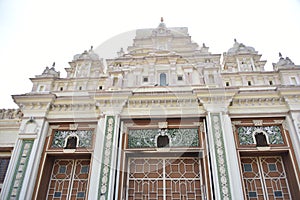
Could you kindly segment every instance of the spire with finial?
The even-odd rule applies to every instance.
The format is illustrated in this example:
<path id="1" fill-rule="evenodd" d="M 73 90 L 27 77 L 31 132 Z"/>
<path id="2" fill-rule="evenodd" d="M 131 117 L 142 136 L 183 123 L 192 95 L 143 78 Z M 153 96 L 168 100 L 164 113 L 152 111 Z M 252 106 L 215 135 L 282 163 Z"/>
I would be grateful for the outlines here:
<path id="1" fill-rule="evenodd" d="M 158 27 L 159 28 L 166 28 L 166 25 L 165 25 L 163 17 L 161 17 L 161 20 L 159 21 L 161 21 Z"/>

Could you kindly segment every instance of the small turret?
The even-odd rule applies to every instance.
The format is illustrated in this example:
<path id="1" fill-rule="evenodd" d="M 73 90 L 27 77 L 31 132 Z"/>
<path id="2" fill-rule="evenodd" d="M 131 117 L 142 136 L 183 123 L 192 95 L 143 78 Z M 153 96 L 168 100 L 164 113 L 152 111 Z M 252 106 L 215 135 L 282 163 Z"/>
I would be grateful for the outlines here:
<path id="1" fill-rule="evenodd" d="M 274 70 L 279 71 L 277 70 L 284 69 L 289 69 L 297 67 L 300 67 L 300 65 L 295 65 L 294 62 L 293 63 L 289 57 L 283 58 L 282 54 L 279 51 L 279 61 L 276 63 L 272 63 L 272 64 L 274 68 Z"/>
<path id="2" fill-rule="evenodd" d="M 264 67 L 266 62 L 261 60 L 261 56 L 253 47 L 244 45 L 243 43 L 239 43 L 235 38 L 234 41 L 233 47 L 231 47 L 228 51 L 223 53 L 223 71 L 228 72 L 233 72 L 254 71 L 264 71 Z"/>

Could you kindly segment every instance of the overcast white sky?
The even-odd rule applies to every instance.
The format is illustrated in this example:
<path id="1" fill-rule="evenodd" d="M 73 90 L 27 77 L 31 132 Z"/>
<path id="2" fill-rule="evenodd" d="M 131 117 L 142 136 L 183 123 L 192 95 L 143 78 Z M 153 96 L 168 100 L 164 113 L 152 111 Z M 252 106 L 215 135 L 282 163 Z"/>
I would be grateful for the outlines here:
<path id="1" fill-rule="evenodd" d="M 65 70 L 74 55 L 89 49 L 91 45 L 99 49 L 105 49 L 100 57 L 105 57 L 115 52 L 122 46 L 126 49 L 124 45 L 132 42 L 122 38 L 114 41 L 117 50 L 111 50 L 108 44 L 112 44 L 113 39 L 120 34 L 143 28 L 156 28 L 160 21 L 160 17 L 164 17 L 165 22 L 168 27 L 188 27 L 192 40 L 200 45 L 204 43 L 209 46 L 212 53 L 222 53 L 232 47 L 234 38 L 248 46 L 252 46 L 262 55 L 262 59 L 267 60 L 266 68 L 270 68 L 273 62 L 279 61 L 278 52 L 281 52 L 284 57 L 288 56 L 295 64 L 300 64 L 300 14 L 300 0 L 294 0 L 187 0 L 183 1 L 175 0 L 99 0 L 95 1 L 89 0 L 82 1 L 72 0 L 0 0 L 0 63 L 1 67 L 0 78 L 0 108 L 17 108 L 10 95 L 23 94 L 31 91 L 31 78 L 42 73 L 46 66 L 51 67 L 52 63 L 56 62 L 56 70 L 61 71 L 61 77 L 65 77 Z"/>

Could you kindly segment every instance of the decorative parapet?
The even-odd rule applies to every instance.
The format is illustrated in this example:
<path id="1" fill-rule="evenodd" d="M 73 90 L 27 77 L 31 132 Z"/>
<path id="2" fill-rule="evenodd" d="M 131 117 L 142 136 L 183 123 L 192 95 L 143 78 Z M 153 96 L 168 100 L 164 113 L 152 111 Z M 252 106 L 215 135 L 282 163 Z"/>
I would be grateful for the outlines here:
<path id="1" fill-rule="evenodd" d="M 169 140 L 170 140 L 169 147 L 198 147 L 199 145 L 199 136 L 198 129 L 194 128 L 185 128 L 181 129 L 145 129 L 129 130 L 128 137 L 128 148 L 156 148 L 157 146 L 157 137 L 160 136 L 168 136 Z"/>
<path id="2" fill-rule="evenodd" d="M 19 109 L 0 109 L 0 119 L 21 119 L 23 115 L 22 111 Z"/>

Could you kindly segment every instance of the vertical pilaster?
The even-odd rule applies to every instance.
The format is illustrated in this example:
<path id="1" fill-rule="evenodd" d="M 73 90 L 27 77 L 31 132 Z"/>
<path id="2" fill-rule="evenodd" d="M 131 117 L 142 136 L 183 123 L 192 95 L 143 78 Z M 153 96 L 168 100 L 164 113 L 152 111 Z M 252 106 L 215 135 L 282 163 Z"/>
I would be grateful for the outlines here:
<path id="1" fill-rule="evenodd" d="M 8 177 L 5 181 L 1 196 L 1 199 L 31 199 L 37 176 L 38 170 L 40 164 L 40 160 L 48 128 L 48 123 L 46 123 L 44 119 L 39 119 L 35 120 L 31 119 L 26 122 L 24 121 L 23 127 L 20 131 L 18 139 L 16 143 L 9 167 L 7 173 L 7 177 Z"/>
<path id="2" fill-rule="evenodd" d="M 5 195 L 4 199 L 19 199 L 21 195 L 21 190 L 23 186 L 24 180 L 25 174 L 28 167 L 28 164 L 33 145 L 34 140 L 32 139 L 21 139 L 17 142 L 20 146 L 19 151 L 15 154 L 16 162 L 13 171 L 7 194 Z M 25 182 L 24 186 L 26 186 Z"/>
<path id="3" fill-rule="evenodd" d="M 106 115 L 105 118 L 105 129 L 103 137 L 103 141 L 101 161 L 101 166 L 99 178 L 98 195 L 98 199 L 103 200 L 113 199 L 113 194 L 115 182 L 115 175 L 116 163 L 117 148 L 113 145 L 117 143 L 118 134 L 119 118 L 117 115 Z"/>
<path id="4" fill-rule="evenodd" d="M 90 176 L 90 183 L 89 190 L 88 199 L 93 200 L 97 199 L 99 197 L 98 196 L 94 194 L 98 194 L 98 191 L 100 179 L 99 180 L 100 174 L 100 168 L 102 161 L 102 154 L 104 141 L 105 127 L 105 116 L 101 116 L 101 117 L 98 122 L 96 131 L 95 135 L 95 139 L 94 150 L 92 158 L 92 164 L 91 168 L 92 170 Z"/>
<path id="5" fill-rule="evenodd" d="M 208 132 L 209 148 L 211 159 L 212 173 L 214 188 L 214 194 L 216 199 L 220 199 L 225 200 L 233 199 L 231 193 L 229 175 L 227 164 L 226 151 L 224 141 L 224 135 L 222 126 L 221 113 L 208 113 Z"/>
<path id="6" fill-rule="evenodd" d="M 289 127 L 285 127 L 289 130 L 289 133 L 292 143 L 294 151 L 299 166 L 300 164 L 300 113 L 298 112 L 290 112 L 286 119 L 287 120 L 286 122 L 288 126 Z"/>
<path id="7" fill-rule="evenodd" d="M 228 169 L 228 173 L 231 189 L 231 193 L 232 199 L 242 199 L 244 198 L 243 193 L 242 180 L 241 176 L 239 172 L 239 160 L 236 150 L 236 145 L 234 137 L 234 132 L 232 128 L 232 125 L 230 117 L 226 113 L 222 113 L 221 115 L 222 119 L 222 123 L 224 140 L 224 146 L 226 150 L 227 165 Z"/>

